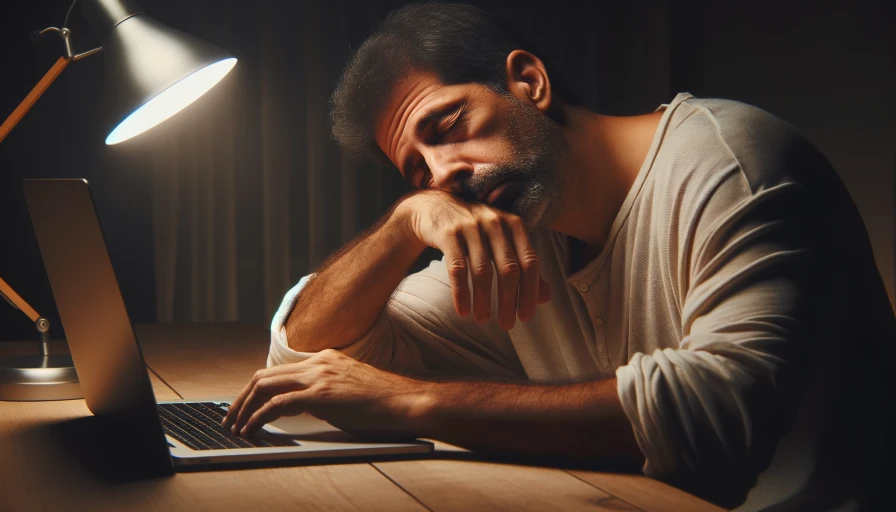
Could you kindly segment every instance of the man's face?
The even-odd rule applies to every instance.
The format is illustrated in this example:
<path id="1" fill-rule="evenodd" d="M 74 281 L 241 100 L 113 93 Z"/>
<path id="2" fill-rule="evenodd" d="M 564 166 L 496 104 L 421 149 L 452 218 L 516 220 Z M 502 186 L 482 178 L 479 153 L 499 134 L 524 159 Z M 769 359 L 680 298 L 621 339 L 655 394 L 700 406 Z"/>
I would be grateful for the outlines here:
<path id="1" fill-rule="evenodd" d="M 532 227 L 545 227 L 555 216 L 559 191 L 556 178 L 556 171 L 562 152 L 560 128 L 533 106 L 511 95 L 498 93 L 481 84 L 444 85 L 433 74 L 412 73 L 394 88 L 391 100 L 378 120 L 375 135 L 378 145 L 407 181 L 417 188 L 439 188 L 519 215 Z"/>

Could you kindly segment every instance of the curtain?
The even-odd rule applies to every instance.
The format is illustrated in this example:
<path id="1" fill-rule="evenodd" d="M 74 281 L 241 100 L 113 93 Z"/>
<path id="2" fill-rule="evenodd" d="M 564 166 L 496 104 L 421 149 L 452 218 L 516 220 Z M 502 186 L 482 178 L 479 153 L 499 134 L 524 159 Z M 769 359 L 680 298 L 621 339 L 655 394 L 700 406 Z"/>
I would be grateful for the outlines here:
<path id="1" fill-rule="evenodd" d="M 268 322 L 285 292 L 302 276 L 316 269 L 327 256 L 378 219 L 408 187 L 395 171 L 373 164 L 346 160 L 329 134 L 327 101 L 345 61 L 398 2 L 264 2 L 211 1 L 169 2 L 142 0 L 145 10 L 161 21 L 205 39 L 231 52 L 240 60 L 229 76 L 186 111 L 116 152 L 115 158 L 150 178 L 156 319 L 160 322 L 217 321 Z M 665 4 L 601 3 L 553 3 L 550 15 L 502 2 L 476 2 L 480 6 L 506 16 L 532 37 L 560 66 L 591 107 L 610 114 L 646 113 L 672 98 L 668 76 L 667 14 Z M 431 251 L 423 260 L 439 256 Z"/>

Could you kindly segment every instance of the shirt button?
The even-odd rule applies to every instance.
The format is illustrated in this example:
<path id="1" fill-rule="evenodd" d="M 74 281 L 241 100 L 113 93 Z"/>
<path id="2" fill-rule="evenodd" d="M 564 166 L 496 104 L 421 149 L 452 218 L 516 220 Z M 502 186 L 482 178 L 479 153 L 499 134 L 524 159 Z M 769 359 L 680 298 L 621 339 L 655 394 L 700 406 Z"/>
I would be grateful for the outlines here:
<path id="1" fill-rule="evenodd" d="M 579 284 L 579 290 L 583 292 L 584 292 L 588 291 L 589 287 L 588 284 L 584 283 L 580 283 L 582 284 Z"/>
<path id="2" fill-rule="evenodd" d="M 609 359 L 605 358 L 603 358 L 601 362 L 605 367 L 609 367 L 610 363 Z"/>
<path id="3" fill-rule="evenodd" d="M 599 317 L 595 317 L 593 322 L 595 327 L 599 328 L 603 326 L 604 322 L 602 318 L 598 316 Z"/>

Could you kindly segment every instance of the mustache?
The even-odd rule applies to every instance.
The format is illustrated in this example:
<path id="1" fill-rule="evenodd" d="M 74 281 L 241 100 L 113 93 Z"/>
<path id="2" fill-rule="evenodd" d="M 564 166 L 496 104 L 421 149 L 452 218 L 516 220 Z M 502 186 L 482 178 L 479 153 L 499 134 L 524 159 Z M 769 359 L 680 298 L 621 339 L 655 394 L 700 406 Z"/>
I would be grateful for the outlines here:
<path id="1" fill-rule="evenodd" d="M 507 181 L 523 179 L 527 173 L 513 166 L 501 165 L 492 165 L 481 172 L 475 175 L 470 176 L 461 183 L 460 195 L 466 200 L 471 201 L 478 201 L 480 196 L 503 182 Z"/>

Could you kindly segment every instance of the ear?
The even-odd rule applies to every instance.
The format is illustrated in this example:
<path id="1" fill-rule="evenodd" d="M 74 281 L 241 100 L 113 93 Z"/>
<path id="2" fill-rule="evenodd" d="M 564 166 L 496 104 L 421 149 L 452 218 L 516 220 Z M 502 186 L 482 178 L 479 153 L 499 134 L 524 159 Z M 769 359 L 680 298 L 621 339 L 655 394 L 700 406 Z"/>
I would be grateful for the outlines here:
<path id="1" fill-rule="evenodd" d="M 507 86 L 509 92 L 519 99 L 531 103 L 542 112 L 547 112 L 551 106 L 552 100 L 551 85 L 544 65 L 540 59 L 531 53 L 524 50 L 515 50 L 508 54 L 506 61 Z"/>

